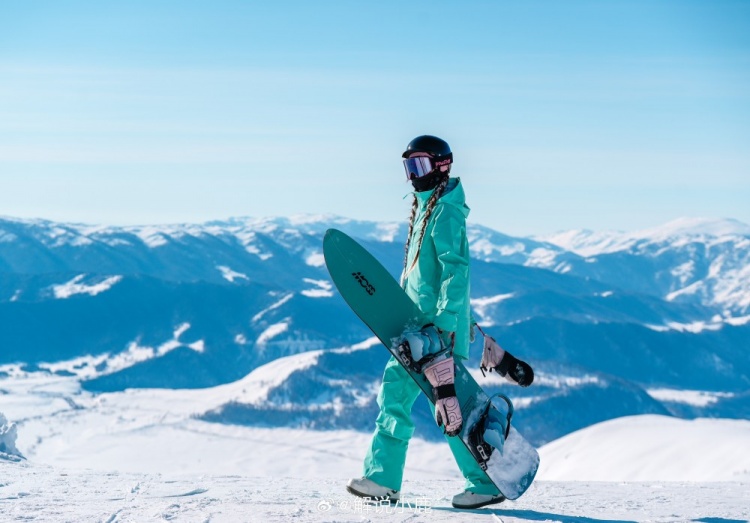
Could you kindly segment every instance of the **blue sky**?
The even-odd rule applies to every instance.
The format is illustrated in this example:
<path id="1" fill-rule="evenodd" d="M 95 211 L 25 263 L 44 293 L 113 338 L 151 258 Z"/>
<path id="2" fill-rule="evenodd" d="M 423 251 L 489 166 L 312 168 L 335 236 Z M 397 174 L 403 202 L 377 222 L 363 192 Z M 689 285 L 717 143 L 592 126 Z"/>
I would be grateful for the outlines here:
<path id="1" fill-rule="evenodd" d="M 464 180 L 472 220 L 511 234 L 541 234 L 569 228 L 630 229 L 653 226 L 681 216 L 731 217 L 750 223 L 750 1 L 615 1 L 373 2 L 32 2 L 0 2 L 0 215 L 113 224 L 193 222 L 230 217 L 333 213 L 359 219 L 406 220 L 409 203 L 399 155 L 412 137 L 428 132 L 450 142 L 455 156 L 454 173 Z"/>

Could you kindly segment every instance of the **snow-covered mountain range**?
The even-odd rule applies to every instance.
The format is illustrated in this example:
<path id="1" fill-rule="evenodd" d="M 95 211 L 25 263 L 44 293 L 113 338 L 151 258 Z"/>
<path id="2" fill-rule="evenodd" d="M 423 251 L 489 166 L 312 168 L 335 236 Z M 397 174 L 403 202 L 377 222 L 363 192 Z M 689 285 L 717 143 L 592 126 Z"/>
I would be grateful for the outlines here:
<path id="1" fill-rule="evenodd" d="M 300 356 L 280 362 L 279 375 L 263 397 L 244 397 L 206 410 L 202 419 L 250 425 L 370 430 L 375 413 L 375 390 L 388 354 L 381 347 L 365 343 L 371 335 L 336 294 L 324 266 L 321 247 L 324 230 L 334 226 L 358 239 L 395 274 L 400 271 L 405 225 L 356 221 L 334 216 L 235 220 L 190 225 L 111 227 L 0 218 L 0 377 L 40 370 L 79 378 L 89 391 L 113 391 L 143 387 L 194 388 L 238 381 L 260 366 L 284 356 Z M 567 232 L 543 238 L 514 238 L 475 224 L 469 227 L 472 257 L 472 299 L 477 318 L 504 347 L 530 361 L 538 371 L 537 383 L 528 390 L 512 389 L 493 377 L 481 381 L 490 389 L 508 392 L 517 404 L 516 426 L 538 445 L 599 421 L 634 414 L 750 418 L 750 235 L 748 226 L 729 220 L 679 220 L 659 228 L 635 233 Z M 422 402 L 416 412 L 423 438 L 441 437 Z M 470 366 L 476 367 L 479 350 L 475 346 Z"/>
<path id="2" fill-rule="evenodd" d="M 750 226 L 735 220 L 683 219 L 667 223 L 660 227 L 628 233 L 580 231 L 569 231 L 539 238 L 581 256 L 592 266 L 588 276 L 613 282 L 631 289 L 658 295 L 666 300 L 687 303 L 699 303 L 723 309 L 722 314 L 727 317 L 746 314 L 750 306 L 750 261 L 747 256 L 750 245 Z M 635 260 L 640 259 L 641 270 L 634 273 L 631 268 L 639 263 Z"/>

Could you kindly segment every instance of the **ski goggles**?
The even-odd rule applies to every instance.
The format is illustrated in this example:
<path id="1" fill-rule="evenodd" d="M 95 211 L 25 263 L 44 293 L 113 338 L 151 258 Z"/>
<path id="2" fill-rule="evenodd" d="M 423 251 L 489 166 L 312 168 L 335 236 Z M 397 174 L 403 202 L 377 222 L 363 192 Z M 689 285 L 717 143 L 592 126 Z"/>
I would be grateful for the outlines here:
<path id="1" fill-rule="evenodd" d="M 439 168 L 444 171 L 448 170 L 441 168 L 452 165 L 452 154 L 449 154 L 436 158 L 425 156 L 411 157 L 403 159 L 407 180 L 411 180 L 421 178 L 431 173 L 435 170 Z"/>
<path id="2" fill-rule="evenodd" d="M 428 174 L 434 170 L 434 166 L 431 157 L 410 157 L 403 160 L 407 180 L 418 179 Z"/>

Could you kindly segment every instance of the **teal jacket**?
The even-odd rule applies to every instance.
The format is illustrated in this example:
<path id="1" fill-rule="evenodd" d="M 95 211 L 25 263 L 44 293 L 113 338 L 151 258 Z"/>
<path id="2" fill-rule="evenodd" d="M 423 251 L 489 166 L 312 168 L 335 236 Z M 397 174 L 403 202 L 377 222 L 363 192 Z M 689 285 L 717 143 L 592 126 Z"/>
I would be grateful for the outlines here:
<path id="1" fill-rule="evenodd" d="M 401 279 L 403 288 L 421 310 L 438 328 L 455 333 L 455 343 L 454 354 L 463 358 L 468 358 L 471 321 L 470 292 L 469 248 L 466 230 L 466 219 L 470 211 L 465 202 L 465 194 L 459 178 L 451 178 L 444 193 L 437 202 L 428 223 L 424 224 L 426 205 L 433 191 L 417 192 L 418 209 L 404 273 Z M 419 248 L 418 242 L 423 226 L 426 230 L 416 264 L 414 260 Z"/>

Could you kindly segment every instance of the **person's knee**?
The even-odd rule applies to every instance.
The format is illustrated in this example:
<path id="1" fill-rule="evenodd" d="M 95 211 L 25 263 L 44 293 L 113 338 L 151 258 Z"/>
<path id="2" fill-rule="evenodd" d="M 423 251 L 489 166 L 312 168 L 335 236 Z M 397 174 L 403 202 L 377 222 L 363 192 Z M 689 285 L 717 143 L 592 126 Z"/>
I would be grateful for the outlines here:
<path id="1" fill-rule="evenodd" d="M 411 439 L 415 430 L 414 424 L 410 418 L 401 418 L 401 419 L 381 413 L 378 417 L 376 421 L 377 428 L 379 433 L 386 436 L 402 441 L 407 441 Z"/>

